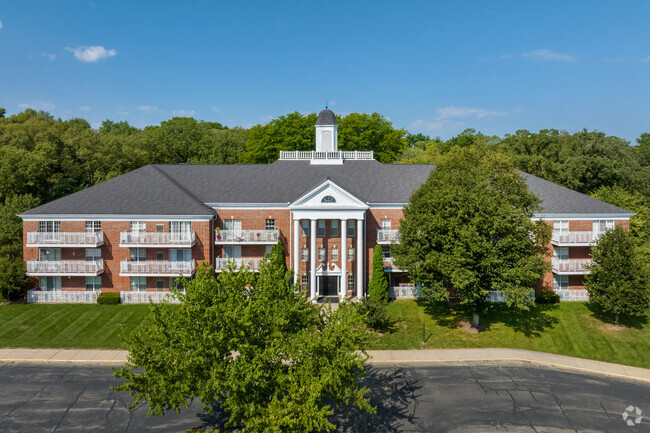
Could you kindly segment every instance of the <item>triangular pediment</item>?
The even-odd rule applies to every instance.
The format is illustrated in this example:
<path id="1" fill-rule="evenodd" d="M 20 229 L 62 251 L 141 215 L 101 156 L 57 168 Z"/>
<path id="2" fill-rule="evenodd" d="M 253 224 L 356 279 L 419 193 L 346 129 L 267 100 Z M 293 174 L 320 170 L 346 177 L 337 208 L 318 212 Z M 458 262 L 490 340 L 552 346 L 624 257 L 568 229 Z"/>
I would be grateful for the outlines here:
<path id="1" fill-rule="evenodd" d="M 290 204 L 290 208 L 295 209 L 367 209 L 368 205 L 353 195 L 330 180 L 327 180 L 302 196 Z"/>

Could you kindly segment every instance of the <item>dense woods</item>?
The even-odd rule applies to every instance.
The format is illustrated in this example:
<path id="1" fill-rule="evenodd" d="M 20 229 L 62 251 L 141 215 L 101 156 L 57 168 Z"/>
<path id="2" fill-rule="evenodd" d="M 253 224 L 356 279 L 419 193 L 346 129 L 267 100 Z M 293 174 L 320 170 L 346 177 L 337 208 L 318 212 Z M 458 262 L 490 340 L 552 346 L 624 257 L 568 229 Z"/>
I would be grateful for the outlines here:
<path id="1" fill-rule="evenodd" d="M 138 129 L 125 122 L 105 121 L 95 130 L 86 120 L 78 118 L 68 120 L 56 119 L 48 113 L 29 109 L 6 118 L 4 109 L 0 109 L 0 249 L 0 269 L 9 268 L 5 262 L 21 260 L 21 222 L 15 214 L 151 163 L 231 164 L 236 163 L 269 163 L 278 158 L 280 150 L 312 150 L 315 144 L 314 127 L 317 114 L 290 113 L 266 123 L 246 129 L 177 116 L 158 125 Z M 625 140 L 598 132 L 583 131 L 572 133 L 557 130 L 517 131 L 504 137 L 487 136 L 470 129 L 446 141 L 394 128 L 391 122 L 379 114 L 353 113 L 338 117 L 339 150 L 374 150 L 376 159 L 384 163 L 435 163 L 453 148 L 468 147 L 483 148 L 505 154 L 521 170 L 626 208 L 638 214 L 632 223 L 638 244 L 650 245 L 650 133 L 641 134 L 634 146 Z"/>

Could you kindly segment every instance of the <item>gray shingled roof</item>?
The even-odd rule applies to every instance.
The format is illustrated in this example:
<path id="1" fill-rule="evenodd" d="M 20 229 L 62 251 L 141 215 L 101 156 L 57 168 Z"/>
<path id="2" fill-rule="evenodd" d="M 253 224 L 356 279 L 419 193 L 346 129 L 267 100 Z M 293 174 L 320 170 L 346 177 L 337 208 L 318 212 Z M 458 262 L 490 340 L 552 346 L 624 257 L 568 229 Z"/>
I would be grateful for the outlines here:
<path id="1" fill-rule="evenodd" d="M 315 125 L 317 126 L 322 125 L 337 125 L 337 123 L 335 115 L 331 110 L 327 109 L 321 111 L 318 115 L 317 120 Z"/>
<path id="2" fill-rule="evenodd" d="M 290 203 L 329 179 L 366 203 L 407 203 L 413 191 L 427 179 L 434 165 L 410 165 L 382 164 L 373 160 L 347 161 L 342 165 L 312 165 L 307 161 L 277 161 L 271 164 L 257 165 L 150 165 L 28 211 L 22 215 L 65 214 L 136 214 L 159 215 L 210 215 L 215 212 L 204 204 L 231 203 Z M 523 173 L 530 190 L 542 199 L 543 214 L 631 214 L 627 211 L 537 177 Z"/>

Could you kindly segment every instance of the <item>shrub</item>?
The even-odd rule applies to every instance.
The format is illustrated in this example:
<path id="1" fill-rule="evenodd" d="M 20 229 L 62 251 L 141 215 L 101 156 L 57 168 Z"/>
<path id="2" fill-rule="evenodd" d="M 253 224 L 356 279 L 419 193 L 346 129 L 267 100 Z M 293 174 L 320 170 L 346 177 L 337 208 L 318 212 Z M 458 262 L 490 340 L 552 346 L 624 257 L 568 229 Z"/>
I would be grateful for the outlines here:
<path id="1" fill-rule="evenodd" d="M 384 272 L 383 251 L 381 245 L 376 245 L 373 251 L 372 274 L 369 285 L 368 297 L 376 302 L 385 303 L 388 299 L 388 282 Z"/>
<path id="2" fill-rule="evenodd" d="M 98 304 L 107 305 L 115 305 L 120 303 L 120 293 L 118 292 L 103 292 L 98 295 L 97 302 Z"/>
<path id="3" fill-rule="evenodd" d="M 386 308 L 385 303 L 369 298 L 364 298 L 358 303 L 359 312 L 364 318 L 364 323 L 370 328 L 375 331 L 385 331 L 392 327 L 393 322 L 386 313 Z"/>
<path id="4" fill-rule="evenodd" d="M 560 296 L 556 293 L 552 291 L 545 291 L 541 292 L 535 294 L 535 302 L 538 304 L 555 304 L 560 302 Z"/>
<path id="5" fill-rule="evenodd" d="M 12 259 L 0 257 L 0 297 L 7 299 L 15 299 L 21 294 L 27 282 L 26 271 L 24 263 L 19 259 Z"/>

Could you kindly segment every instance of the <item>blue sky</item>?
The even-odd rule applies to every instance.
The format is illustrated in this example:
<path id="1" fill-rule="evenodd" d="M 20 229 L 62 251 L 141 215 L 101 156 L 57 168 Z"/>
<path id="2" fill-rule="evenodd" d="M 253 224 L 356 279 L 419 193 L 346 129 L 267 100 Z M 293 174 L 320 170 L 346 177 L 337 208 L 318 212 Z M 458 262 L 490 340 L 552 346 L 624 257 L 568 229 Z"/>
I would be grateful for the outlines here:
<path id="1" fill-rule="evenodd" d="M 597 130 L 633 141 L 643 132 L 650 132 L 650 1 L 377 1 L 228 1 L 193 2 L 163 1 L 95 1 L 5 1 L 0 8 L 0 103 L 12 115 L 30 106 L 63 118 L 84 117 L 96 128 L 104 119 L 125 120 L 138 127 L 158 123 L 177 115 L 247 127 L 293 111 L 318 112 L 328 99 L 335 113 L 378 112 L 389 118 L 395 126 L 447 139 L 470 127 L 488 134 L 503 135 L 521 129 Z"/>

